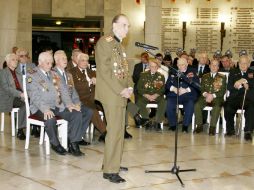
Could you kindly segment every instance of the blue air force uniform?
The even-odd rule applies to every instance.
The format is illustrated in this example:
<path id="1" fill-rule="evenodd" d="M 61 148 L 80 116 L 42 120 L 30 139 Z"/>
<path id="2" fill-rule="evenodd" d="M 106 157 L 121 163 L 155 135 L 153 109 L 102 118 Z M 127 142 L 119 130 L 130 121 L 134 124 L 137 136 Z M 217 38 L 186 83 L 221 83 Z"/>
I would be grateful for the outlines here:
<path id="1" fill-rule="evenodd" d="M 186 68 L 188 69 L 183 73 L 184 76 L 180 78 L 179 83 L 179 88 L 185 88 L 188 92 L 184 93 L 186 94 L 179 95 L 179 104 L 183 104 L 184 114 L 183 127 L 185 127 L 184 131 L 187 131 L 187 127 L 188 127 L 192 120 L 192 116 L 194 111 L 194 104 L 198 96 L 199 92 L 199 79 L 194 69 L 190 68 Z M 177 94 L 171 90 L 175 87 L 176 89 L 177 87 L 177 75 L 176 71 L 172 71 L 169 75 L 168 79 L 166 83 L 166 87 L 167 107 L 167 116 L 169 123 L 170 128 L 175 129 L 176 124 L 176 106 Z"/>

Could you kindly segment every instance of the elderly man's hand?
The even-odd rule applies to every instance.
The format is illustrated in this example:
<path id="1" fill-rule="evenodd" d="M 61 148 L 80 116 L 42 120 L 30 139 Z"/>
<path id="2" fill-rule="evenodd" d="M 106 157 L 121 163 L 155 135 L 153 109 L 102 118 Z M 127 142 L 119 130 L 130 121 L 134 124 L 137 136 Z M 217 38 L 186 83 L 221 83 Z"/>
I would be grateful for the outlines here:
<path id="1" fill-rule="evenodd" d="M 55 115 L 54 114 L 51 110 L 44 112 L 44 120 L 52 119 Z"/>

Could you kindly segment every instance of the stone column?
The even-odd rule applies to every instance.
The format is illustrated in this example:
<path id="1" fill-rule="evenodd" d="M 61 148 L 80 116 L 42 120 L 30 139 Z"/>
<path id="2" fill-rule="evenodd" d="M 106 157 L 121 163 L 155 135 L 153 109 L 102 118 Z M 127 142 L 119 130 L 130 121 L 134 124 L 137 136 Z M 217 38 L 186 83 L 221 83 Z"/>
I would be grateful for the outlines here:
<path id="1" fill-rule="evenodd" d="M 112 28 L 112 18 L 116 15 L 121 13 L 121 7 L 122 1 L 120 0 L 105 0 L 104 3 L 104 34 L 106 34 L 110 32 Z"/>
<path id="2" fill-rule="evenodd" d="M 145 3 L 145 16 L 146 14 L 145 23 L 145 43 L 155 46 L 160 48 L 159 52 L 161 52 L 161 11 L 162 1 L 158 0 L 159 1 L 150 0 L 146 0 Z"/>
<path id="3" fill-rule="evenodd" d="M 7 1 L 0 1 L 0 49 L 0 68 L 2 68 L 2 64 L 4 61 L 5 56 L 12 51 L 12 47 L 17 45 L 16 42 L 17 27 L 18 23 L 18 19 L 19 1 L 17 0 L 9 0 Z"/>
<path id="4" fill-rule="evenodd" d="M 27 49 L 31 58 L 32 54 L 32 0 L 19 0 L 18 22 L 17 32 L 17 36 L 16 43 L 17 47 L 21 47 Z"/>

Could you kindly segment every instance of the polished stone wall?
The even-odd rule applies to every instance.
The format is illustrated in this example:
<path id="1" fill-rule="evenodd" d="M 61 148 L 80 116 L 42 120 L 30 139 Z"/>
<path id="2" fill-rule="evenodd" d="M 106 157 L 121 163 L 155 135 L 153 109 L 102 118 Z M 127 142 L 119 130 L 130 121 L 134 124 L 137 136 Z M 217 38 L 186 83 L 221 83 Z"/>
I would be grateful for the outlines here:
<path id="1" fill-rule="evenodd" d="M 32 53 L 32 0 L 19 0 L 19 10 L 18 19 L 17 36 L 16 43 L 17 47 L 21 47 L 27 49 L 31 57 Z"/>
<path id="2" fill-rule="evenodd" d="M 0 60 L 0 69 L 2 66 L 2 64 L 7 53 L 10 53 L 13 46 L 16 46 L 17 29 L 18 25 L 19 2 L 20 1 L 14 0 L 9 0 L 7 1 L 0 1 L 0 5 L 1 9 L 0 14 Z"/>
<path id="3" fill-rule="evenodd" d="M 57 17 L 74 18 L 83 18 L 87 15 L 85 13 L 86 7 L 86 1 L 84 0 L 74 0 L 76 1 L 70 0 L 52 0 L 52 12 L 51 16 L 53 17 Z"/>

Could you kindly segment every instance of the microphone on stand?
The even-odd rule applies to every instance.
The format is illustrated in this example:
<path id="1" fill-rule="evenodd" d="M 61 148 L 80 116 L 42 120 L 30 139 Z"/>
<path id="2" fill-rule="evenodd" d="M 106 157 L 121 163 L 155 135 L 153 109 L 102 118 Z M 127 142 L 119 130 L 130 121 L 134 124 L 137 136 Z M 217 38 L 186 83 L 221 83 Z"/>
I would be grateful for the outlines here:
<path id="1" fill-rule="evenodd" d="M 145 49 L 157 50 L 160 48 L 157 47 L 142 43 L 138 42 L 135 42 L 135 46 L 144 48 Z"/>

